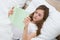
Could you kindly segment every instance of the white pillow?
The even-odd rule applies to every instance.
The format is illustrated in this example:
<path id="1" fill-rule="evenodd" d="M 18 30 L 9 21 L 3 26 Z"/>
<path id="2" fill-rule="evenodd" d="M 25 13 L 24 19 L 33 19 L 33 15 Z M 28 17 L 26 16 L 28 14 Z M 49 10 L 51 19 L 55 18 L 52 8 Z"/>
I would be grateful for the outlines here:
<path id="1" fill-rule="evenodd" d="M 60 17 L 60 13 L 60 12 L 59 12 L 51 5 L 46 2 L 46 0 L 32 0 L 32 1 L 28 7 L 27 7 L 26 11 L 30 13 L 34 12 L 37 7 L 41 5 L 44 5 L 48 7 L 49 9 L 49 17 L 47 17 L 52 19 L 50 20 L 55 20 L 52 22 L 56 21 L 60 22 L 58 20 L 59 18 L 58 17 Z M 58 16 L 58 15 L 59 15 L 59 16 Z"/>

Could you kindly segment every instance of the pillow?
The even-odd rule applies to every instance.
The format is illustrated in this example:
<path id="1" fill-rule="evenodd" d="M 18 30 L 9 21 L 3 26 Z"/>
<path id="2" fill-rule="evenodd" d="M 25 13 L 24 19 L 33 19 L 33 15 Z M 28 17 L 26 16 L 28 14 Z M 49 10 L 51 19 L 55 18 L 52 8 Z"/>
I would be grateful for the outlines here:
<path id="1" fill-rule="evenodd" d="M 29 7 L 25 10 L 31 12 L 31 10 L 34 10 L 34 8 L 36 8 L 37 6 L 40 6 L 40 5 L 46 5 L 49 8 L 49 16 L 43 25 L 42 29 L 41 29 L 41 35 L 39 35 L 40 36 L 32 39 L 32 40 L 40 40 L 40 39 L 45 40 L 43 38 L 45 38 L 45 35 L 47 39 L 51 39 L 57 36 L 60 33 L 59 29 L 60 30 L 60 12 L 59 12 L 51 5 L 46 0 L 40 0 L 40 1 L 35 0 L 35 1 L 31 2 L 31 4 L 29 5 Z M 35 1 L 37 1 L 36 3 Z M 31 7 L 31 6 L 33 6 Z M 34 5 L 33 5 L 34 4 Z M 48 34 L 48 35 L 47 34 Z M 47 35 L 47 36 L 46 35 Z"/>
<path id="2" fill-rule="evenodd" d="M 15 6 L 14 11 L 13 15 L 12 15 L 9 17 L 11 22 L 13 25 L 14 26 L 20 29 L 21 30 L 25 29 L 24 28 L 24 22 L 23 24 L 24 18 L 26 18 L 29 14 L 29 13 L 25 11 L 25 10 L 18 7 L 16 7 Z"/>

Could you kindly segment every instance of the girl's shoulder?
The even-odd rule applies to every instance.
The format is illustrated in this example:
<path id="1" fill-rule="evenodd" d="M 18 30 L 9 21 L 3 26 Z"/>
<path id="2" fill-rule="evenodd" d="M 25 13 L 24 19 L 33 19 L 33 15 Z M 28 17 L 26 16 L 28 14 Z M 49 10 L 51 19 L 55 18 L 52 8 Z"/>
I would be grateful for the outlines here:
<path id="1" fill-rule="evenodd" d="M 30 22 L 28 26 L 28 32 L 31 33 L 36 32 L 37 28 L 36 24 L 35 24 L 31 22 Z"/>
<path id="2" fill-rule="evenodd" d="M 37 28 L 36 24 L 35 24 L 31 22 L 30 22 L 28 26 L 29 29 L 37 30 Z"/>
<path id="3" fill-rule="evenodd" d="M 35 25 L 32 21 L 31 23 L 30 21 L 29 26 L 37 27 L 36 24 Z"/>

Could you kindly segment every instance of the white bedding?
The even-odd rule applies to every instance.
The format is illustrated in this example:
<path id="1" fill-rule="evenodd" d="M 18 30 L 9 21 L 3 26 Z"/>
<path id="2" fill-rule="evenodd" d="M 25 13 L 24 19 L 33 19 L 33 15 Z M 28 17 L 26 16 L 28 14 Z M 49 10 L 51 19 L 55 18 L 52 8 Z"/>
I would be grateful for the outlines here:
<path id="1" fill-rule="evenodd" d="M 44 23 L 43 27 L 41 31 L 41 35 L 38 36 L 38 37 L 31 39 L 34 40 L 51 40 L 55 38 L 56 36 L 60 34 L 60 30 L 59 32 L 60 28 L 60 12 L 59 12 L 51 5 L 44 0 L 38 0 L 40 1 L 36 0 L 33 0 L 29 6 L 26 10 L 27 11 L 31 13 L 34 11 L 35 11 L 36 8 L 41 5 L 46 5 L 49 9 L 49 16 L 45 23 Z M 32 6 L 32 7 L 31 8 L 31 6 Z"/>

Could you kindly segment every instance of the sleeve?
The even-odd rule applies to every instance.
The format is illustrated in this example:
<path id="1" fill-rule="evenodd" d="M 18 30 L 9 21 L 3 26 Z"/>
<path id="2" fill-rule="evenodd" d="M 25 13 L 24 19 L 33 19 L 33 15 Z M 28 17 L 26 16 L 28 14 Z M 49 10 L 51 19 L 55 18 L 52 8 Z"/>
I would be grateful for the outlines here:
<path id="1" fill-rule="evenodd" d="M 10 0 L 9 2 L 9 6 L 10 8 L 13 7 L 17 6 L 21 8 L 25 5 L 26 1 L 27 0 Z"/>
<path id="2" fill-rule="evenodd" d="M 14 2 L 20 6 L 18 7 L 21 7 L 22 8 L 25 4 L 27 0 L 17 0 Z"/>
<path id="3" fill-rule="evenodd" d="M 29 23 L 28 30 L 29 34 L 30 33 L 36 32 L 37 28 L 37 26 L 35 24 L 31 23 Z"/>

